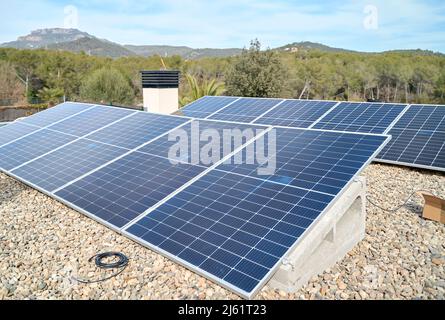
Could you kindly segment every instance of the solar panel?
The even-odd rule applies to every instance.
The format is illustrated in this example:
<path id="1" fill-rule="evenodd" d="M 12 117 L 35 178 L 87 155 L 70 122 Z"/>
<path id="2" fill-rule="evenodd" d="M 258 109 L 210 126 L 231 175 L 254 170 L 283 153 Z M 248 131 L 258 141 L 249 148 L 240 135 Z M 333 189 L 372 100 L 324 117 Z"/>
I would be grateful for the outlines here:
<path id="1" fill-rule="evenodd" d="M 421 130 L 421 131 L 406 129 L 392 129 L 389 133 L 393 137 L 391 142 L 387 146 L 378 156 L 378 160 L 385 160 L 407 165 L 410 165 L 445 171 L 445 132 L 430 132 Z"/>
<path id="2" fill-rule="evenodd" d="M 337 104 L 336 102 L 324 101 L 293 100 L 292 100 L 286 100 L 281 104 L 268 112 L 254 123 L 260 124 L 291 127 L 302 128 L 308 128 Z"/>
<path id="3" fill-rule="evenodd" d="M 135 114 L 101 130 L 86 136 L 89 139 L 129 149 L 133 149 L 165 133 L 174 128 L 186 123 L 190 119 L 174 116 L 170 116 L 146 113 L 140 112 L 135 113 Z"/>
<path id="4" fill-rule="evenodd" d="M 406 109 L 406 105 L 396 104 L 364 103 L 359 103 L 343 102 L 336 107 L 312 127 L 316 129 L 331 130 L 367 133 L 373 133 L 380 134 L 385 132 L 402 112 Z"/>
<path id="5" fill-rule="evenodd" d="M 350 133 L 343 133 L 315 130 L 283 129 L 276 129 L 276 169 L 273 175 L 258 175 L 258 165 L 238 164 L 224 164 L 216 169 L 246 175 L 306 189 L 335 195 L 340 192 L 343 188 L 381 145 L 385 138 L 379 135 L 366 135 Z M 268 163 L 264 163 L 263 167 L 267 167 Z"/>
<path id="6" fill-rule="evenodd" d="M 55 193 L 60 198 L 93 217 L 103 221 L 116 228 L 120 228 L 138 216 L 199 174 L 204 171 L 206 167 L 183 164 L 174 165 L 166 158 L 141 153 L 133 152 Z"/>
<path id="7" fill-rule="evenodd" d="M 23 123 L 18 122 L 14 122 L 12 123 L 7 125 L 0 128 L 0 146 L 10 143 L 15 140 L 23 137 L 40 129 L 33 126 L 30 126 Z"/>
<path id="8" fill-rule="evenodd" d="M 222 97 L 220 96 L 216 97 L 210 96 L 206 96 L 190 104 L 179 110 L 177 114 L 183 116 L 197 118 L 206 118 L 216 112 L 220 110 L 231 103 L 237 100 L 239 98 L 229 97 Z"/>
<path id="9" fill-rule="evenodd" d="M 245 98 L 240 98 L 240 99 L 213 115 L 208 118 L 215 120 L 231 121 L 249 123 L 253 121 L 258 117 L 269 111 L 272 108 L 284 100 L 278 99 L 267 99 Z"/>
<path id="10" fill-rule="evenodd" d="M 445 131 L 445 106 L 419 105 L 411 105 L 408 109 L 394 126 L 393 128 L 402 129 L 420 130 L 435 131 Z"/>
<path id="11" fill-rule="evenodd" d="M 227 165 L 221 165 L 188 186 L 162 204 L 143 215 L 125 230 L 126 234 L 141 243 L 218 282 L 245 297 L 251 298 L 268 279 L 284 257 L 316 219 L 322 214 L 356 174 L 360 172 L 386 142 L 387 136 L 377 136 L 346 134 L 331 132 L 325 137 L 324 132 L 286 129 L 279 129 L 278 137 L 289 136 L 293 131 L 298 135 L 291 147 L 276 149 L 285 153 L 288 163 L 279 162 L 277 173 L 284 168 L 292 168 L 293 181 L 299 180 L 299 173 L 303 170 L 318 177 L 317 183 L 311 188 L 296 187 L 289 183 L 267 177 L 263 179 L 251 171 L 241 174 L 226 171 Z M 289 152 L 297 150 L 299 140 L 306 140 L 308 144 L 320 147 L 301 151 L 296 158 Z M 332 194 L 316 191 L 319 184 L 332 182 Z M 348 147 L 354 150 L 348 154 L 353 159 L 350 163 L 345 156 L 339 158 L 337 153 Z M 304 159 L 302 165 L 305 169 L 298 169 L 299 159 Z M 323 180 L 324 175 L 332 173 L 330 180 Z M 324 151 L 328 143 L 327 139 L 331 139 L 329 151 Z M 319 160 L 310 162 L 308 158 Z M 344 175 L 349 177 L 343 181 Z"/>
<path id="12" fill-rule="evenodd" d="M 64 103 L 48 109 L 43 112 L 39 112 L 33 115 L 20 120 L 20 122 L 41 127 L 45 127 L 59 121 L 87 110 L 95 106 L 90 104 L 72 103 L 68 102 L 69 103 Z"/>
<path id="13" fill-rule="evenodd" d="M 445 106 L 416 105 L 412 105 L 405 113 L 389 132 L 393 139 L 378 156 L 378 161 L 386 162 L 436 170 L 445 171 Z"/>
<path id="14" fill-rule="evenodd" d="M 141 152 L 165 157 L 169 158 L 169 152 L 174 145 L 178 143 L 176 136 L 181 136 L 185 134 L 187 138 L 186 143 L 188 147 L 186 154 L 181 154 L 181 160 L 187 163 L 191 163 L 197 160 L 201 165 L 210 166 L 214 164 L 213 162 L 205 163 L 202 162 L 201 151 L 204 146 L 216 141 L 213 141 L 213 137 L 202 136 L 206 133 L 211 134 L 215 134 L 221 138 L 217 142 L 218 153 L 214 155 L 211 148 L 206 155 L 210 157 L 215 156 L 215 159 L 222 159 L 234 150 L 267 128 L 263 126 L 204 120 L 197 120 L 177 128 L 177 130 L 171 132 L 146 145 L 137 151 Z M 224 140 L 225 134 L 228 134 L 230 138 L 226 146 Z M 234 138 L 233 134 L 243 138 L 238 140 Z M 174 159 L 178 160 L 175 155 Z"/>
<path id="15" fill-rule="evenodd" d="M 268 127 L 266 136 L 263 126 L 213 121 L 192 121 L 184 117 L 158 115 L 97 106 L 67 104 L 43 112 L 6 131 L 9 135 L 0 149 L 0 169 L 98 221 L 160 252 L 247 297 L 251 297 L 273 273 L 282 259 L 332 202 L 385 144 L 387 136 L 285 128 L 272 129 Z M 230 140 L 230 154 L 218 144 L 218 160 L 217 164 L 187 163 L 191 158 L 173 164 L 168 151 L 177 140 L 168 141 L 178 128 L 183 128 L 186 135 L 193 135 L 196 123 L 200 125 L 199 136 L 190 138 L 190 147 L 195 140 L 201 153 L 212 135 L 200 135 L 204 130 L 215 133 L 220 137 L 222 131 L 236 129 L 240 132 L 253 130 L 239 141 Z M 248 122 L 275 110 L 283 100 L 243 98 L 219 111 L 214 116 Z M 271 143 L 276 132 L 276 151 L 271 144 L 267 146 L 268 158 L 255 165 L 245 164 L 259 156 L 260 148 L 252 141 Z M 258 169 L 274 166 L 273 172 L 261 175 Z M 308 115 L 296 114 L 303 122 L 316 115 Z M 242 155 L 244 166 L 233 160 Z M 246 150 L 255 151 L 255 157 Z M 228 156 L 220 160 L 222 154 Z"/>
<path id="16" fill-rule="evenodd" d="M 45 129 L 43 129 L 9 144 L 5 145 L 0 148 L 0 167 L 6 171 L 11 170 L 25 163 L 45 154 L 50 151 L 66 144 L 76 139 L 76 137 Z"/>
<path id="17" fill-rule="evenodd" d="M 134 114 L 136 112 L 134 111 L 108 107 L 96 106 L 93 108 L 85 111 L 66 120 L 64 120 L 48 127 L 48 129 L 55 130 L 67 134 L 74 135 L 80 137 L 85 135 L 130 115 Z"/>
<path id="18" fill-rule="evenodd" d="M 28 182 L 41 189 L 51 192 L 87 173 L 126 153 L 126 149 L 119 148 L 92 141 L 81 139 L 46 155 L 12 171 L 14 175 Z"/>

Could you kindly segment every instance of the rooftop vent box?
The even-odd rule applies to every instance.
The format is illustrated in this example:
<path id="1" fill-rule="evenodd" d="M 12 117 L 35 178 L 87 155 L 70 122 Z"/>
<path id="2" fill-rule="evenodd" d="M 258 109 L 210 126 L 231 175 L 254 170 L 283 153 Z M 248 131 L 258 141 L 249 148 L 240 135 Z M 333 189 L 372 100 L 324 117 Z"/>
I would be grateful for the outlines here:
<path id="1" fill-rule="evenodd" d="M 177 111 L 179 106 L 178 104 L 179 96 L 178 90 L 179 86 L 179 71 L 141 71 L 142 79 L 143 96 L 144 104 L 144 110 L 150 112 L 165 114 L 171 114 Z"/>

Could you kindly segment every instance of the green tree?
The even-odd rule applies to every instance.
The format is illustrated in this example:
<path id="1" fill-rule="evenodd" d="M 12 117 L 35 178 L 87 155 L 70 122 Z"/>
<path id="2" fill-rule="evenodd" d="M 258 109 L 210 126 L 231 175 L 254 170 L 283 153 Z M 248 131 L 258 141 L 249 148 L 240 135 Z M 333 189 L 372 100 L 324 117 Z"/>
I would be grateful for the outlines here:
<path id="1" fill-rule="evenodd" d="M 52 105 L 59 103 L 64 95 L 64 90 L 60 88 L 48 88 L 44 87 L 46 88 L 41 89 L 38 94 L 37 96 L 42 100 Z"/>
<path id="2" fill-rule="evenodd" d="M 436 85 L 436 89 L 435 94 L 439 101 L 443 101 L 445 97 L 445 71 L 442 71 L 442 73 L 439 78 Z"/>
<path id="3" fill-rule="evenodd" d="M 221 82 L 219 82 L 215 79 L 199 81 L 193 76 L 189 74 L 185 75 L 188 85 L 188 94 L 180 100 L 182 106 L 192 102 L 204 96 L 218 96 L 222 94 L 225 90 L 224 84 Z"/>
<path id="4" fill-rule="evenodd" d="M 15 70 L 13 66 L 8 62 L 0 61 L 0 100 L 2 100 L 3 104 L 12 104 L 25 101 L 25 86 L 18 78 Z"/>
<path id="5" fill-rule="evenodd" d="M 134 100 L 134 92 L 130 84 L 130 81 L 119 71 L 113 68 L 102 68 L 92 73 L 82 84 L 80 91 L 81 98 L 91 102 L 101 103 L 122 104 L 127 105 L 132 104 Z"/>
<path id="6" fill-rule="evenodd" d="M 265 51 L 261 51 L 261 43 L 257 40 L 253 40 L 248 50 L 243 50 L 242 54 L 235 61 L 233 65 L 229 70 L 226 77 L 226 81 L 227 91 L 229 95 L 237 96 L 260 97 L 279 97 L 283 89 L 286 77 L 286 71 L 277 53 L 269 49 Z"/>

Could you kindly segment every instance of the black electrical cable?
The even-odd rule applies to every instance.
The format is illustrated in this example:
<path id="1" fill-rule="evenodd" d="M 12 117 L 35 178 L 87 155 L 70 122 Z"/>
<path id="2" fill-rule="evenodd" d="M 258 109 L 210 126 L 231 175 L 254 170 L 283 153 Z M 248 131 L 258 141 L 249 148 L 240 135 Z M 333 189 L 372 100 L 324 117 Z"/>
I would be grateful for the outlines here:
<path id="1" fill-rule="evenodd" d="M 386 212 L 393 213 L 397 212 L 408 204 L 411 199 L 418 193 L 423 192 L 429 194 L 433 194 L 429 191 L 421 190 L 417 190 L 411 194 L 403 204 L 393 209 L 390 209 L 384 208 L 381 206 L 373 202 L 373 199 L 372 201 L 368 195 L 367 197 L 367 201 L 372 205 Z"/>
<path id="2" fill-rule="evenodd" d="M 87 261 L 91 263 L 94 259 L 96 267 L 103 270 L 120 269 L 120 270 L 110 276 L 97 280 L 88 280 L 76 278 L 73 277 L 74 280 L 81 283 L 88 284 L 103 282 L 113 278 L 121 274 L 125 270 L 129 263 L 128 257 L 122 253 L 116 252 L 104 252 L 106 253 L 101 253 L 93 256 Z M 107 263 L 102 261 L 113 257 L 118 258 L 118 260 L 114 262 Z"/>

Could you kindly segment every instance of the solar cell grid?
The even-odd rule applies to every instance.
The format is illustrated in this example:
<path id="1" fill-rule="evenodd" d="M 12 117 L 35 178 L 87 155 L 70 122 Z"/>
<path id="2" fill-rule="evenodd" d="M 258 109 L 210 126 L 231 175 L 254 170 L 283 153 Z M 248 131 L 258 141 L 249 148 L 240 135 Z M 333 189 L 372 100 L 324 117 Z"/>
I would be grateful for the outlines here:
<path id="1" fill-rule="evenodd" d="M 155 138 L 164 134 L 170 130 L 184 124 L 190 119 L 178 117 L 138 112 L 131 116 L 101 130 L 87 136 L 86 138 L 96 141 L 113 145 L 129 149 L 134 149 Z"/>
<path id="2" fill-rule="evenodd" d="M 316 203 L 318 208 L 326 208 L 334 197 L 257 179 L 250 178 L 219 171 L 211 171 L 192 185 L 127 229 L 130 235 L 141 239 L 151 246 L 175 256 L 189 264 L 233 286 L 248 295 L 253 291 L 285 253 L 295 242 L 318 215 L 320 212 L 309 205 Z"/>
<path id="3" fill-rule="evenodd" d="M 392 129 L 389 133 L 392 137 L 392 141 L 387 145 L 378 157 L 378 159 L 402 163 L 435 168 L 441 170 L 445 170 L 445 132 L 437 132 L 419 131 L 407 129 Z"/>
<path id="4" fill-rule="evenodd" d="M 124 154 L 127 150 L 95 142 L 81 139 L 70 144 L 56 151 L 52 152 L 17 169 L 11 173 L 27 181 L 40 188 L 51 192 L 108 162 Z"/>
<path id="5" fill-rule="evenodd" d="M 173 164 L 168 159 L 168 152 L 174 141 L 168 141 L 168 132 L 182 126 L 189 138 L 191 127 L 190 119 L 102 107 L 86 108 L 79 115 L 74 112 L 74 107 L 67 104 L 66 109 L 57 107 L 35 118 L 35 123 L 51 125 L 53 130 L 43 129 L 0 148 L 0 168 L 13 171 L 14 176 L 42 189 L 55 192 L 55 198 L 117 230 L 146 245 L 223 284 L 246 297 L 251 297 L 270 276 L 280 261 L 355 176 L 385 144 L 387 136 L 282 128 L 274 129 L 277 135 L 276 164 L 275 170 L 267 175 L 258 173 L 259 165 L 246 165 L 247 160 L 257 161 L 259 155 L 247 153 L 245 148 L 237 152 L 245 156 L 243 164 L 221 164 L 209 171 L 207 165 Z M 213 114 L 212 119 L 241 122 L 251 122 L 265 114 L 264 118 L 282 124 L 308 126 L 333 106 L 336 102 L 303 102 L 294 100 L 235 98 L 201 99 L 190 110 L 201 116 Z M 343 122 L 352 120 L 353 114 L 359 117 L 350 123 L 350 128 L 360 130 L 379 131 L 389 120 L 378 119 L 378 116 L 393 118 L 392 123 L 404 106 L 388 106 L 391 111 L 380 109 L 374 113 L 344 114 Z M 199 121 L 201 130 L 212 129 L 219 133 L 225 129 L 264 129 L 263 126 L 227 122 Z M 439 141 L 429 137 L 424 149 L 443 148 Z M 26 132 L 26 127 L 10 129 L 12 136 Z M 220 110 L 215 101 L 221 105 L 228 101 L 235 103 Z M 70 119 L 64 121 L 60 114 L 69 115 Z M 199 142 L 199 149 L 209 141 Z M 265 144 L 272 138 L 266 134 Z M 271 162 L 261 164 L 266 168 Z M 249 137 L 240 142 L 246 143 Z"/>
<path id="6" fill-rule="evenodd" d="M 220 110 L 229 104 L 237 100 L 239 98 L 227 97 L 213 97 L 207 96 L 209 97 L 204 97 L 186 106 L 179 111 L 178 115 L 189 117 L 200 118 L 205 118 Z"/>
<path id="7" fill-rule="evenodd" d="M 70 118 L 57 123 L 48 127 L 49 129 L 61 132 L 67 134 L 76 135 L 74 136 L 80 137 L 92 132 L 118 120 L 135 113 L 135 111 L 121 109 L 108 107 L 97 106 Z"/>
<path id="8" fill-rule="evenodd" d="M 386 140 L 387 136 L 332 132 L 326 131 L 306 130 L 278 128 L 276 132 L 276 153 L 267 156 L 276 161 L 276 169 L 272 175 L 260 175 L 258 171 L 259 165 L 257 161 L 253 165 L 243 164 L 223 164 L 215 169 L 271 180 L 280 183 L 335 195 L 341 190 Z M 267 167 L 269 163 L 264 163 L 262 167 Z"/>
<path id="9" fill-rule="evenodd" d="M 4 146 L 0 148 L 0 167 L 8 171 L 36 158 L 43 155 L 52 150 L 62 146 L 76 139 L 75 137 L 66 135 L 46 129 L 44 129 Z"/>
<path id="10" fill-rule="evenodd" d="M 15 140 L 23 137 L 31 133 L 35 132 L 40 129 L 23 123 L 18 122 L 14 122 L 14 123 L 9 124 L 0 128 L 0 146 L 4 145 L 11 142 Z"/>
<path id="11" fill-rule="evenodd" d="M 266 129 L 267 127 L 256 125 L 222 122 L 203 120 L 196 120 L 186 124 L 146 145 L 137 151 L 141 152 L 161 156 L 168 158 L 170 150 L 173 146 L 178 144 L 180 137 L 186 137 L 185 141 L 187 148 L 185 157 L 182 153 L 182 162 L 192 163 L 192 159 L 197 159 L 201 165 L 210 166 L 215 163 L 203 163 L 200 156 L 204 146 L 209 145 L 209 143 L 216 142 L 216 146 L 220 145 L 215 159 L 221 159 L 234 151 L 238 147 L 244 144 Z M 234 134 L 236 138 L 232 135 L 230 145 L 227 147 L 224 142 L 225 134 Z M 213 156 L 213 148 L 206 155 Z M 213 136 L 219 136 L 220 140 L 215 140 Z M 204 136 L 205 133 L 212 134 L 212 136 Z M 179 158 L 179 154 L 175 155 L 175 159 Z"/>
<path id="12" fill-rule="evenodd" d="M 312 127 L 317 129 L 343 131 L 381 134 L 385 132 L 396 119 L 405 109 L 407 105 L 393 104 L 363 103 L 354 103 L 344 102 L 337 106 L 317 123 Z"/>
<path id="13" fill-rule="evenodd" d="M 394 128 L 399 129 L 424 130 L 431 131 L 441 131 L 445 132 L 445 106 L 412 105 L 394 126 Z"/>
<path id="14" fill-rule="evenodd" d="M 240 98 L 240 99 L 224 109 L 209 117 L 209 119 L 217 120 L 249 123 L 253 121 L 258 117 L 262 115 L 278 104 L 284 100 L 278 99 L 266 99 L 244 98 Z"/>
<path id="15" fill-rule="evenodd" d="M 48 109 L 42 112 L 39 112 L 33 115 L 20 120 L 19 121 L 24 123 L 33 125 L 41 127 L 45 127 L 59 121 L 87 110 L 93 107 L 95 105 L 87 104 L 75 103 L 71 103 L 67 102 Z"/>
<path id="16" fill-rule="evenodd" d="M 185 164 L 173 165 L 167 159 L 137 152 L 133 152 L 57 192 L 56 195 L 66 201 L 84 210 L 118 228 L 122 227 L 199 174 L 204 171 L 204 167 Z"/>
<path id="17" fill-rule="evenodd" d="M 293 100 L 292 100 L 287 100 L 254 122 L 260 124 L 291 127 L 309 128 L 312 124 L 326 113 L 337 104 L 336 102 L 324 101 Z"/>
<path id="18" fill-rule="evenodd" d="M 408 109 L 400 118 L 388 134 L 392 135 L 393 139 L 379 155 L 377 161 L 387 162 L 411 166 L 445 171 L 445 106 L 421 105 L 412 105 Z"/>

